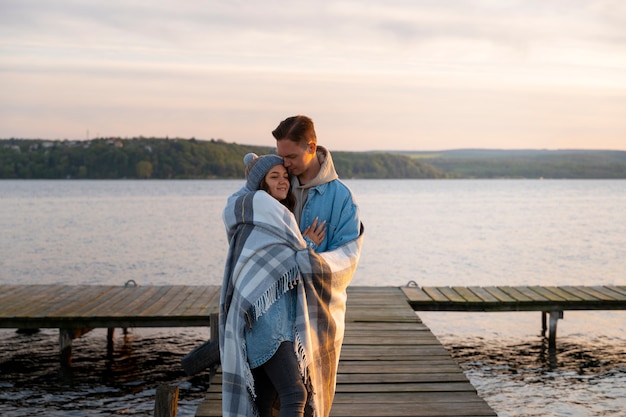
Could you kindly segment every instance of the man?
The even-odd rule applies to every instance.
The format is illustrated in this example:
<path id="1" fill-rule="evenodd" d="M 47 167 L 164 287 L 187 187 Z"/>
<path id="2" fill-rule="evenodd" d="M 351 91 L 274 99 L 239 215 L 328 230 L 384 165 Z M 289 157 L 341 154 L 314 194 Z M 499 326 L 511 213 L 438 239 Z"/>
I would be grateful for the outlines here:
<path id="1" fill-rule="evenodd" d="M 296 199 L 295 216 L 299 225 L 309 225 L 313 228 L 323 224 L 326 228 L 325 239 L 315 248 L 318 253 L 334 250 L 346 243 L 356 239 L 360 235 L 361 227 L 358 208 L 354 201 L 351 191 L 338 177 L 329 151 L 322 146 L 318 146 L 313 122 L 308 116 L 299 115 L 286 118 L 272 133 L 277 142 L 277 152 L 284 160 L 284 165 L 294 176 L 292 186 Z"/>
<path id="2" fill-rule="evenodd" d="M 305 416 L 315 415 L 321 417 L 329 417 L 335 393 L 336 376 L 345 328 L 346 290 L 355 272 L 360 254 L 363 234 L 357 206 L 348 187 L 339 180 L 329 151 L 318 145 L 313 123 L 309 117 L 298 115 L 283 120 L 272 133 L 277 142 L 277 152 L 283 159 L 284 166 L 294 175 L 292 187 L 296 199 L 295 216 L 301 232 L 304 224 L 318 231 L 321 227 L 325 228 L 325 237 L 313 251 L 298 251 L 296 256 L 302 281 L 296 286 L 298 305 L 305 304 L 298 312 L 296 320 L 296 332 L 303 341 L 302 355 L 309 360 L 308 377 L 313 394 L 307 401 Z M 309 334 L 297 330 L 300 322 L 308 323 Z"/>

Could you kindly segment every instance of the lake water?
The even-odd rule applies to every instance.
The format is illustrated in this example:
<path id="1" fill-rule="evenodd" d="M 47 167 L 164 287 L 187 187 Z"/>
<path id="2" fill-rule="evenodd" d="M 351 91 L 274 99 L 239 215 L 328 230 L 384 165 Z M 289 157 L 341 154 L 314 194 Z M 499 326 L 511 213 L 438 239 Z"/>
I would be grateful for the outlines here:
<path id="1" fill-rule="evenodd" d="M 420 285 L 626 285 L 626 181 L 592 180 L 347 180 L 359 204 L 367 235 L 353 285 L 404 285 L 413 280 Z M 227 247 L 221 213 L 226 197 L 241 186 L 242 181 L 22 181 L 0 180 L 0 282 L 15 284 L 56 283 L 122 285 L 131 278 L 141 285 L 186 284 L 220 284 Z M 482 397 L 502 416 L 624 416 L 626 408 L 626 312 L 567 312 L 559 322 L 556 355 L 549 355 L 541 331 L 540 313 L 418 313 L 458 361 Z M 76 340 L 72 374 L 59 374 L 57 330 L 49 329 L 30 336 L 0 329 L 0 416 L 73 416 L 152 415 L 155 387 L 162 383 L 176 383 L 181 389 L 178 416 L 192 416 L 208 384 L 203 375 L 188 379 L 180 367 L 180 358 L 209 337 L 205 329 L 135 329 L 124 337 L 118 329 L 113 357 L 106 357 L 105 330 L 96 330 Z"/>

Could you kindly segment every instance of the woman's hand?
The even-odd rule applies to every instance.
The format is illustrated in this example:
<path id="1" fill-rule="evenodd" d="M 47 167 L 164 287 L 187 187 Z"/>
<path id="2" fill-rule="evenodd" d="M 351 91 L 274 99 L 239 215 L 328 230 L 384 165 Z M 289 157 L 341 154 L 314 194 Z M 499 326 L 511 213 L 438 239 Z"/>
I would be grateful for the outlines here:
<path id="1" fill-rule="evenodd" d="M 312 224 L 304 230 L 303 235 L 313 241 L 317 246 L 324 240 L 326 229 L 325 225 L 327 221 L 318 222 L 318 218 L 316 217 Z"/>

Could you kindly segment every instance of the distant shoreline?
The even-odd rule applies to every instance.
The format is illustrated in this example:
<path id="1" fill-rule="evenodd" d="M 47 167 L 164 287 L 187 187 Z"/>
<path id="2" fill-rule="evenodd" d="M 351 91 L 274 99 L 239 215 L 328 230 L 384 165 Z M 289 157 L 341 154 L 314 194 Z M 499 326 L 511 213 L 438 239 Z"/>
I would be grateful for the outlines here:
<path id="1" fill-rule="evenodd" d="M 0 139 L 0 179 L 237 179 L 243 177 L 242 158 L 248 151 L 261 154 L 274 152 L 274 148 L 230 143 L 220 140 L 145 138 L 140 137 L 131 139 L 113 138 L 74 141 L 34 139 Z M 443 151 L 379 151 L 353 152 L 335 151 L 331 150 L 334 163 L 341 178 L 365 179 L 564 179 L 626 179 L 626 151 L 612 150 L 540 150 L 462 149 Z"/>

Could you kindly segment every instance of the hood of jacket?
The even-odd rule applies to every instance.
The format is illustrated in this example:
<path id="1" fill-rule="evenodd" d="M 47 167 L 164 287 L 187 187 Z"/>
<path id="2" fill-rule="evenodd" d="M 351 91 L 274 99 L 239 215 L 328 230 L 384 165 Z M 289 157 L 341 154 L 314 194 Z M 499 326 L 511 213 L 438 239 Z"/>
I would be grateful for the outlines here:
<path id="1" fill-rule="evenodd" d="M 325 148 L 321 146 L 317 146 L 317 157 L 320 163 L 320 170 L 315 178 L 314 178 L 306 184 L 302 185 L 297 185 L 297 188 L 306 189 L 315 187 L 329 182 L 334 180 L 338 178 L 330 152 Z"/>

